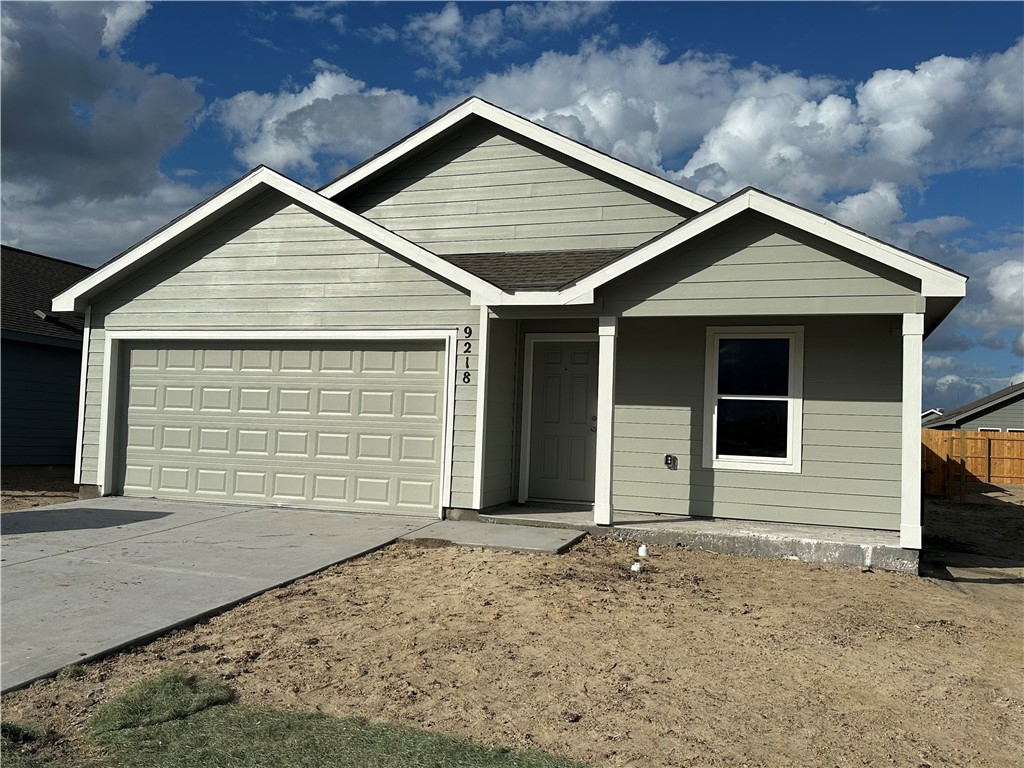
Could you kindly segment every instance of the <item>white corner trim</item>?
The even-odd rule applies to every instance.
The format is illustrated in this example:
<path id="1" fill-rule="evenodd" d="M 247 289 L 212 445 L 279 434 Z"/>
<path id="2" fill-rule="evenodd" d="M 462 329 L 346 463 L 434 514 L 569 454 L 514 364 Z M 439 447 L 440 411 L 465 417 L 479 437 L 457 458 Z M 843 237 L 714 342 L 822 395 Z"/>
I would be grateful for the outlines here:
<path id="1" fill-rule="evenodd" d="M 490 324 L 489 307 L 483 305 L 480 309 L 479 332 L 477 340 L 477 359 L 476 386 L 477 390 L 473 481 L 472 504 L 474 510 L 482 509 L 482 498 L 486 456 L 485 456 L 487 400 L 487 373 L 489 358 L 489 336 Z M 456 350 L 456 359 L 460 357 L 461 350 Z"/>
<path id="2" fill-rule="evenodd" d="M 538 342 L 600 341 L 597 333 L 555 333 L 527 333 L 524 337 L 524 367 L 522 401 L 522 414 L 518 503 L 525 503 L 529 497 L 530 458 L 531 449 L 533 377 L 535 345 Z"/>
<path id="3" fill-rule="evenodd" d="M 102 393 L 97 466 L 97 481 L 102 496 L 115 493 L 115 466 L 117 462 L 117 423 L 122 403 L 119 399 L 123 393 L 118 391 L 118 373 L 124 343 L 134 341 L 322 341 L 418 340 L 434 340 L 444 342 L 445 369 L 443 375 L 443 395 L 445 406 L 442 434 L 443 442 L 438 510 L 438 518 L 443 520 L 444 508 L 451 505 L 454 441 L 455 379 L 454 351 L 459 332 L 450 328 L 430 328 L 353 331 L 309 331 L 299 328 L 285 331 L 226 330 L 213 331 L 106 330 L 104 340 Z"/>
<path id="4" fill-rule="evenodd" d="M 707 326 L 706 331 L 704 385 L 705 391 L 704 401 L 702 466 L 706 469 L 785 473 L 800 473 L 802 469 L 802 430 L 804 353 L 803 348 L 804 326 Z M 765 399 L 787 402 L 787 432 L 789 436 L 789 456 L 784 459 L 724 457 L 717 456 L 717 435 L 716 431 L 718 391 L 718 339 L 764 337 L 771 338 L 786 338 L 790 339 L 789 362 L 789 393 L 786 397 L 776 396 Z"/>
<path id="5" fill-rule="evenodd" d="M 595 483 L 594 525 L 609 526 L 613 524 L 613 511 L 614 433 L 615 373 L 618 320 L 613 316 L 601 316 L 599 320 L 598 339 L 599 343 L 598 374 L 598 387 Z"/>
<path id="6" fill-rule="evenodd" d="M 362 182 L 471 116 L 478 116 L 543 146 L 572 158 L 588 166 L 697 212 L 708 209 L 715 204 L 712 200 L 594 149 L 476 97 L 471 97 L 447 113 L 442 115 L 402 141 L 319 191 L 324 197 L 331 198 Z"/>
<path id="7" fill-rule="evenodd" d="M 901 475 L 901 546 L 910 549 L 921 549 L 921 505 L 922 501 L 921 476 L 921 424 L 919 415 L 922 399 L 923 353 L 922 349 L 924 322 L 923 314 L 907 313 L 903 315 L 902 384 Z"/>
<path id="8" fill-rule="evenodd" d="M 75 461 L 73 475 L 73 483 L 81 485 L 85 416 L 88 372 L 91 332 L 91 306 L 85 309 L 82 345 L 82 355 L 80 373 L 80 387 L 76 434 L 76 440 Z"/>

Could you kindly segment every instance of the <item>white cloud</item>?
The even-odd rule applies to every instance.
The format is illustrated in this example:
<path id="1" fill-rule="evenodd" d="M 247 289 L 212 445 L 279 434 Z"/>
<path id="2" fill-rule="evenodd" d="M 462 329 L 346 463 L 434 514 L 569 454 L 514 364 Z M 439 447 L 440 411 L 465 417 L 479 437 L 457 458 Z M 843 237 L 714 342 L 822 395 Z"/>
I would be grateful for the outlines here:
<path id="1" fill-rule="evenodd" d="M 160 158 L 187 136 L 191 119 L 202 103 L 194 83 L 122 60 L 116 51 L 100 56 L 101 48 L 119 43 L 140 21 L 147 5 L 7 3 L 2 6 L 3 87 L 0 91 L 4 182 L 25 184 L 42 190 L 41 204 L 79 197 L 91 200 L 146 193 L 161 181 Z"/>
<path id="2" fill-rule="evenodd" d="M 364 82 L 354 79 L 323 61 L 317 59 L 315 77 L 305 88 L 296 89 L 283 88 L 276 93 L 243 92 L 214 104 L 210 111 L 231 138 L 238 143 L 234 156 L 248 167 L 264 164 L 284 172 L 295 171 L 318 180 L 321 158 L 333 164 L 340 160 L 349 162 L 361 160 L 416 128 L 427 118 L 428 110 L 418 99 L 401 91 L 368 87 Z"/>
<path id="3" fill-rule="evenodd" d="M 124 3 L 103 4 L 101 11 L 106 21 L 103 31 L 101 41 L 102 47 L 109 50 L 117 50 L 122 42 L 134 29 L 150 9 L 151 5 L 146 2 L 122 2 Z"/>
<path id="4" fill-rule="evenodd" d="M 459 73 L 465 56 L 486 54 L 492 57 L 523 45 L 522 36 L 527 35 L 535 37 L 557 32 L 564 32 L 584 26 L 605 13 L 609 4 L 601 2 L 553 2 L 517 3 L 471 15 L 464 15 L 457 2 L 448 2 L 438 11 L 419 14 L 410 18 L 401 31 L 407 44 L 420 54 L 433 60 L 433 68 L 423 70 L 421 74 Z"/>
<path id="5" fill-rule="evenodd" d="M 1024 357 L 1024 330 L 1018 335 L 1017 335 L 1012 344 L 1012 350 L 1016 355 Z"/>
<path id="6" fill-rule="evenodd" d="M 194 205 L 214 190 L 201 190 L 184 183 L 164 180 L 145 193 L 98 201 L 78 198 L 42 205 L 38 203 L 39 189 L 5 182 L 3 189 L 3 242 L 41 253 L 90 265 L 99 265 L 136 242 L 146 237 Z"/>

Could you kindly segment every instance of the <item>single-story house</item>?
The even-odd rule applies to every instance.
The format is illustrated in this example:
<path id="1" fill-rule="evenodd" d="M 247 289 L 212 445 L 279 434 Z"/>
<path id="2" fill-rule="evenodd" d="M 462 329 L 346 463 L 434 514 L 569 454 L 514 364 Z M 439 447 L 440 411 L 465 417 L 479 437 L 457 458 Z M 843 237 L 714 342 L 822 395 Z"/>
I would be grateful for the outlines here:
<path id="1" fill-rule="evenodd" d="M 967 404 L 945 413 L 940 412 L 922 422 L 922 427 L 928 429 L 1005 432 L 1024 432 L 1024 381 L 1001 389 Z"/>
<path id="2" fill-rule="evenodd" d="M 90 363 L 79 435 L 80 482 L 97 493 L 188 498 L 444 516 L 450 510 L 479 510 L 530 500 L 592 504 L 596 525 L 629 511 L 899 530 L 903 547 L 920 548 L 920 436 L 922 341 L 964 296 L 965 276 L 750 187 L 718 203 L 473 97 L 316 191 L 260 166 L 55 298 L 54 309 L 85 311 Z"/>
<path id="3" fill-rule="evenodd" d="M 45 256 L 2 244 L 0 248 L 0 424 L 0 461 L 5 466 L 70 466 L 75 460 L 77 415 L 80 407 L 83 324 L 82 315 L 71 312 L 52 313 L 52 298 L 92 272 L 92 268 Z"/>

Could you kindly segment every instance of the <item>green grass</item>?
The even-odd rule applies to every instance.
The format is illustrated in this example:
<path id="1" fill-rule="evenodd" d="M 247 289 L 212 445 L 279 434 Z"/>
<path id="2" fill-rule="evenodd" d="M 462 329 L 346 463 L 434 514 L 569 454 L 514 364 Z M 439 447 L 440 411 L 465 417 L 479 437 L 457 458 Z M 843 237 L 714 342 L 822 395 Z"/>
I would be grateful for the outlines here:
<path id="1" fill-rule="evenodd" d="M 5 768 L 44 768 L 48 764 L 34 756 L 33 751 L 45 745 L 48 735 L 44 729 L 3 721 L 0 725 L 0 763 Z"/>
<path id="2" fill-rule="evenodd" d="M 225 685 L 175 671 L 144 682 L 98 709 L 86 726 L 86 735 L 105 750 L 106 756 L 86 768 L 319 768 L 579 768 L 580 764 L 541 753 L 494 748 L 402 726 L 370 723 L 360 718 L 336 718 L 321 714 L 288 712 L 232 705 L 233 692 Z M 9 753 L 5 731 L 4 768 L 55 768 L 66 763 L 45 760 L 45 750 L 34 756 L 13 746 Z M 35 739 L 40 733 L 22 728 Z M 10 755 L 33 762 L 14 762 Z"/>

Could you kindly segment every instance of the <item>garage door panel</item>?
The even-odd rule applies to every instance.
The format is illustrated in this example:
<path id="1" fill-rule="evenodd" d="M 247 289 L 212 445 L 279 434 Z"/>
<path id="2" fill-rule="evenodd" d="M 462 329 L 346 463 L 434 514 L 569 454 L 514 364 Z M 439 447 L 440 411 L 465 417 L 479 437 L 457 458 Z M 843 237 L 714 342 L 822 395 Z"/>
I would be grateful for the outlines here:
<path id="1" fill-rule="evenodd" d="M 287 344 L 281 349 L 258 345 L 233 349 L 221 344 L 192 349 L 129 349 L 128 394 L 123 429 L 123 492 L 128 495 L 211 498 L 249 502 L 434 513 L 440 502 L 444 412 L 444 355 L 441 344 L 410 343 L 338 345 L 326 349 Z"/>

